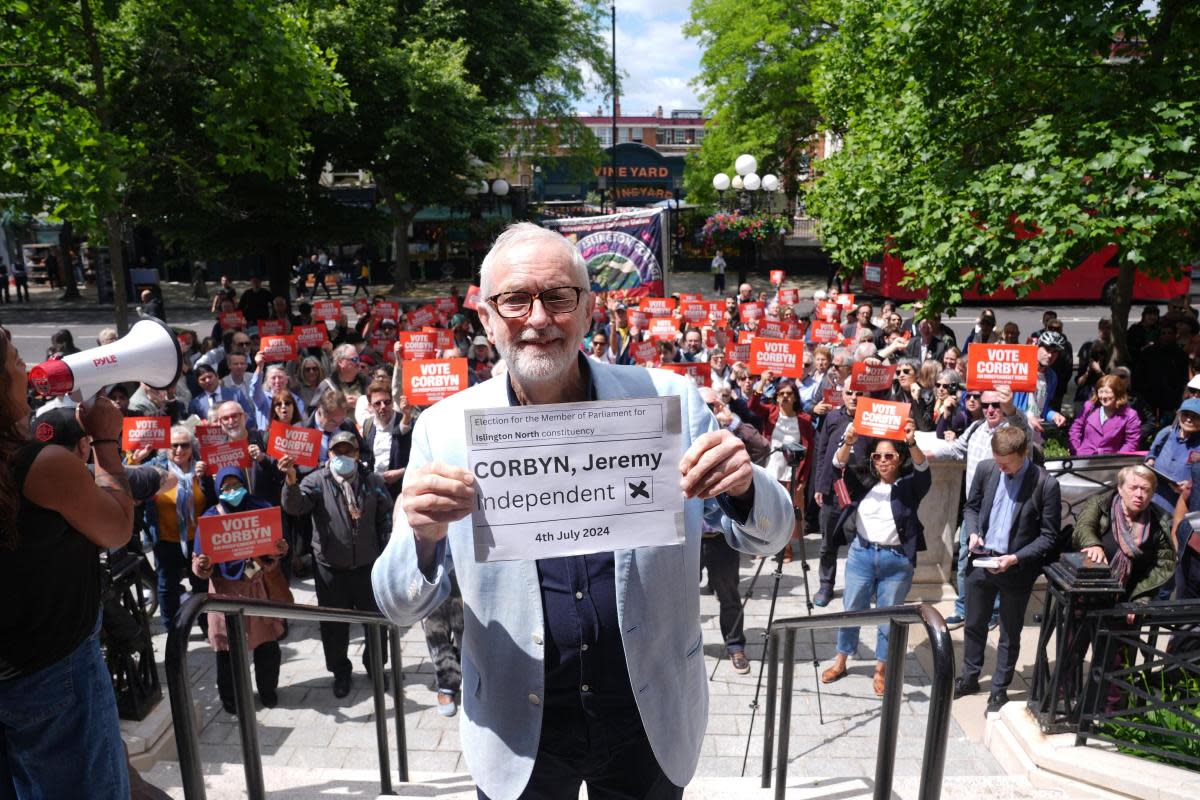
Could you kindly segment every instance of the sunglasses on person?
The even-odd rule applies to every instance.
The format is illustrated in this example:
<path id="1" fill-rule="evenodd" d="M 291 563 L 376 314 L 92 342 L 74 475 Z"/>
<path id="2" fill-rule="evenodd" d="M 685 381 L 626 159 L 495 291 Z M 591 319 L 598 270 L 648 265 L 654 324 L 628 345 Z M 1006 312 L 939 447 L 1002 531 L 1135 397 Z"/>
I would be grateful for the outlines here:
<path id="1" fill-rule="evenodd" d="M 998 402 L 981 402 L 982 408 L 987 409 L 999 409 L 1002 407 L 1002 403 Z"/>
<path id="2" fill-rule="evenodd" d="M 776 397 L 781 399 L 784 398 L 795 398 L 795 393 L 789 390 L 787 391 L 781 391 L 776 393 Z"/>
<path id="3" fill-rule="evenodd" d="M 955 392 L 959 390 L 959 385 L 955 383 L 942 383 L 940 382 L 936 384 L 937 388 L 945 389 L 950 392 Z"/>
<path id="4" fill-rule="evenodd" d="M 878 453 L 871 453 L 871 460 L 874 462 L 890 463 L 898 459 L 898 454 L 894 453 Z"/>
<path id="5" fill-rule="evenodd" d="M 303 367 L 303 372 L 320 372 L 320 367 L 313 365 Z"/>
<path id="6" fill-rule="evenodd" d="M 851 390 L 847 389 L 842 391 L 846 396 L 862 397 L 865 393 L 864 391 L 856 390 Z"/>
<path id="7" fill-rule="evenodd" d="M 386 397 L 370 401 L 370 406 L 378 408 L 386 407 L 392 403 L 392 397 Z"/>
<path id="8" fill-rule="evenodd" d="M 591 343 L 593 347 L 598 346 L 605 346 L 609 343 L 605 340 L 597 339 L 593 339 Z"/>
<path id="9" fill-rule="evenodd" d="M 293 406 L 295 402 L 288 400 L 283 401 L 275 402 L 274 406 L 278 408 L 283 407 Z"/>
<path id="10" fill-rule="evenodd" d="M 968 393 L 965 397 L 969 400 L 981 401 L 981 393 Z"/>
<path id="11" fill-rule="evenodd" d="M 190 442 L 185 442 L 179 443 L 173 442 L 168 446 L 172 450 L 191 448 Z"/>
<path id="12" fill-rule="evenodd" d="M 896 374 L 898 375 L 915 374 L 915 370 L 910 367 L 901 367 L 897 369 Z"/>

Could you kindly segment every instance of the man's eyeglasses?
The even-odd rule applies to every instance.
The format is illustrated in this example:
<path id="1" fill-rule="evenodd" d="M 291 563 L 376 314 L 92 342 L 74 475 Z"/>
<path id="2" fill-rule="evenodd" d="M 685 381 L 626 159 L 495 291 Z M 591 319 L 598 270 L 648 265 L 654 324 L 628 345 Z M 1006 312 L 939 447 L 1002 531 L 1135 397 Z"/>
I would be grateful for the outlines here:
<path id="1" fill-rule="evenodd" d="M 987 409 L 1000 409 L 1003 405 L 999 402 L 981 402 L 982 408 Z"/>
<path id="2" fill-rule="evenodd" d="M 390 397 L 386 398 L 383 398 L 369 402 L 371 407 L 381 408 L 389 405 L 393 402 Z"/>
<path id="3" fill-rule="evenodd" d="M 351 357 L 341 358 L 337 360 L 340 362 L 349 362 L 355 364 L 360 364 L 360 358 L 356 356 L 355 357 Z"/>
<path id="4" fill-rule="evenodd" d="M 184 449 L 191 448 L 191 443 L 189 442 L 178 443 L 172 442 L 169 446 L 171 450 Z"/>
<path id="5" fill-rule="evenodd" d="M 871 460 L 874 462 L 880 462 L 889 463 L 898 459 L 898 454 L 894 453 L 881 453 L 877 452 L 871 454 Z"/>
<path id="6" fill-rule="evenodd" d="M 978 401 L 981 400 L 981 393 L 968 393 L 965 399 Z"/>
<path id="7" fill-rule="evenodd" d="M 243 419 L 244 415 L 243 413 L 238 413 L 234 414 L 226 415 L 218 417 L 218 422 L 234 422 Z"/>
<path id="8" fill-rule="evenodd" d="M 566 286 L 547 289 L 537 293 L 523 292 L 504 292 L 486 298 L 496 309 L 500 316 L 506 318 L 519 318 L 530 314 L 534 300 L 539 300 L 548 314 L 563 314 L 573 312 L 578 306 L 580 296 L 587 290 L 577 287 Z"/>

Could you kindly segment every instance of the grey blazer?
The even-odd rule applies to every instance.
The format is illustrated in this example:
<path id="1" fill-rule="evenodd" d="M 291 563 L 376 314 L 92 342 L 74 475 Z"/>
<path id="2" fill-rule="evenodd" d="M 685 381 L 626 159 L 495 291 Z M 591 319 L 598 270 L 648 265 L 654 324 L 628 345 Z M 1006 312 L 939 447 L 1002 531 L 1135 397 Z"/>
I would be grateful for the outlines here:
<path id="1" fill-rule="evenodd" d="M 415 623 L 437 608 L 450 593 L 448 570 L 454 569 L 464 600 L 460 734 L 463 752 L 478 787 L 495 800 L 516 799 L 529 781 L 540 736 L 544 690 L 544 620 L 535 561 L 475 562 L 470 516 L 450 525 L 447 538 L 438 546 L 433 573 L 427 576 L 418 569 L 413 535 L 405 514 L 397 507 L 392 538 L 373 570 L 374 591 L 382 612 L 401 626 Z M 668 779 L 685 787 L 695 772 L 707 719 L 708 697 L 701 647 L 698 583 L 703 504 L 698 498 L 684 501 L 685 544 L 616 551 L 615 556 L 617 611 L 632 687 L 649 742 Z M 506 378 L 499 376 L 446 399 L 422 414 L 415 425 L 407 477 L 423 464 L 435 460 L 467 468 L 464 409 L 509 406 Z M 719 427 L 691 381 L 667 371 L 594 363 L 590 365 L 598 400 L 676 395 L 681 399 L 685 451 L 696 437 Z M 735 524 L 726 536 L 732 547 L 753 554 L 775 554 L 787 541 L 793 526 L 793 509 L 786 490 L 759 467 L 754 466 L 754 505 L 745 526 Z"/>

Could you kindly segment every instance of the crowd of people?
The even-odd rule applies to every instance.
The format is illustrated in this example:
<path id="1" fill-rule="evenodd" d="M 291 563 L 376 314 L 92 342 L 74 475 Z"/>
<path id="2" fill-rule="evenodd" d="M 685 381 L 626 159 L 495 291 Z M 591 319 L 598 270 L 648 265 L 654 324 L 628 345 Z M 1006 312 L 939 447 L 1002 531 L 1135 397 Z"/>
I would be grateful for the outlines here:
<path id="1" fill-rule="evenodd" d="M 1186 520 L 1200 500 L 1200 324 L 1184 299 L 1162 316 L 1150 305 L 1126 334 L 1132 368 L 1116 365 L 1111 323 L 1102 318 L 1094 339 L 1073 346 L 1052 310 L 1028 336 L 986 308 L 962 343 L 936 313 L 817 292 L 810 300 L 780 286 L 741 285 L 729 297 L 675 296 L 661 302 L 564 283 L 530 293 L 522 315 L 574 316 L 581 297 L 590 298 L 576 344 L 585 363 L 673 368 L 696 381 L 715 430 L 727 432 L 801 511 L 781 557 L 790 561 L 795 537 L 819 534 L 818 608 L 834 600 L 839 554 L 846 548 L 843 607 L 852 610 L 904 602 L 925 541 L 918 511 L 931 484 L 930 461 L 965 461 L 956 607 L 947 623 L 965 628 L 963 665 L 955 696 L 977 692 L 988 629 L 1000 627 L 999 657 L 988 709 L 1002 706 L 1016 664 L 1026 604 L 1043 564 L 1069 548 L 1110 566 L 1132 600 L 1195 596 L 1200 580 L 1200 540 Z M 103 402 L 77 420 L 68 397 L 40 397 L 26 384 L 24 364 L 6 336 L 0 338 L 8 381 L 0 433 L 0 527 L 5 595 L 22 609 L 0 639 L 0 702 L 52 667 L 81 673 L 103 668 L 96 642 L 98 548 L 128 546 L 153 554 L 162 626 L 171 625 L 185 593 L 215 592 L 290 601 L 293 576 L 313 576 L 318 605 L 378 611 L 371 575 L 396 530 L 417 421 L 426 410 L 407 401 L 398 365 L 412 357 L 399 340 L 401 331 L 438 330 L 437 356 L 467 359 L 469 386 L 511 371 L 476 305 L 499 302 L 486 286 L 471 303 L 458 294 L 411 306 L 369 296 L 333 319 L 313 319 L 317 282 L 294 296 L 275 296 L 255 277 L 240 291 L 226 276 L 212 299 L 212 329 L 175 328 L 185 367 L 172 387 L 120 384 L 104 387 Z M 699 564 L 719 602 L 721 631 L 732 669 L 748 673 L 734 533 L 746 518 L 717 496 L 704 498 Z M 1058 484 L 1039 463 L 1060 430 L 1072 456 L 1145 453 L 1145 466 L 1123 469 L 1113 490 L 1089 499 L 1072 530 L 1062 531 Z M 201 517 L 280 507 L 285 533 L 273 554 L 214 564 L 196 535 Z M 422 610 L 431 659 L 436 666 L 439 710 L 452 716 L 461 701 L 464 599 L 452 574 L 438 603 Z M 1030 392 L 967 387 L 965 366 L 972 346 L 993 343 L 1037 345 L 1037 386 Z M 262 705 L 276 705 L 284 623 L 257 617 L 247 630 Z M 67 563 L 76 596 L 49 601 L 39 556 L 47 545 L 23 533 L 33 524 L 72 540 Z M 902 440 L 872 438 L 855 429 L 855 407 L 864 396 L 910 404 Z M 804 341 L 803 370 L 788 377 L 751 367 L 747 345 L 754 336 Z M 269 453 L 265 434 L 274 422 L 320 431 L 319 458 L 315 469 Z M 322 623 L 320 635 L 334 696 L 345 697 L 352 687 L 347 624 Z M 121 415 L 170 418 L 170 446 L 119 451 Z M 210 470 L 197 439 L 200 425 L 247 444 L 251 465 Z M 271 361 L 261 347 L 265 329 L 285 333 L 314 324 L 325 326 L 326 339 L 284 361 Z M 219 696 L 226 711 L 236 713 L 223 615 L 201 621 L 216 657 Z M 867 394 L 850 383 L 855 363 L 895 366 L 892 386 Z M 839 680 L 858 651 L 859 630 L 845 628 L 822 682 Z M 885 691 L 888 629 L 883 625 L 875 638 L 875 692 Z M 79 352 L 69 329 L 53 335 L 48 357 Z M 45 729 L 34 725 L 25 744 L 6 726 L 9 745 L 36 749 Z M 98 744 L 91 763 L 102 772 L 113 755 Z M 315 254 L 297 274 L 327 271 Z M 12 774 L 13 782 L 51 780 L 46 775 Z M 686 311 L 687 303 L 710 303 L 699 317 Z M 42 478 L 73 492 L 45 491 Z M 117 331 L 106 329 L 96 343 L 113 342 Z M 154 486 L 135 492 L 138 473 Z"/>

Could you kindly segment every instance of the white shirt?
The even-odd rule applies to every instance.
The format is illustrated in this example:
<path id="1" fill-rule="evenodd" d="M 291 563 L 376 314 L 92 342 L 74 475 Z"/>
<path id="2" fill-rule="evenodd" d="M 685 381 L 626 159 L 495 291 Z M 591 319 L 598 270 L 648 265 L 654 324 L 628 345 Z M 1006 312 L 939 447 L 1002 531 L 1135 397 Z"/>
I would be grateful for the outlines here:
<path id="1" fill-rule="evenodd" d="M 717 254 L 712 261 L 711 266 L 713 273 L 722 275 L 725 274 L 726 268 L 726 262 L 721 254 Z"/>
<path id="2" fill-rule="evenodd" d="M 892 485 L 879 481 L 859 503 L 856 516 L 856 523 L 859 534 L 870 543 L 885 546 L 900 546 L 900 539 L 890 504 Z"/>

